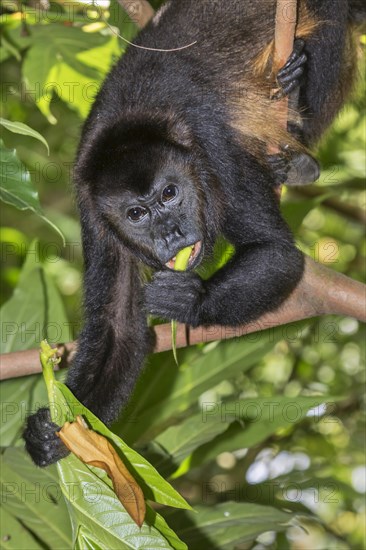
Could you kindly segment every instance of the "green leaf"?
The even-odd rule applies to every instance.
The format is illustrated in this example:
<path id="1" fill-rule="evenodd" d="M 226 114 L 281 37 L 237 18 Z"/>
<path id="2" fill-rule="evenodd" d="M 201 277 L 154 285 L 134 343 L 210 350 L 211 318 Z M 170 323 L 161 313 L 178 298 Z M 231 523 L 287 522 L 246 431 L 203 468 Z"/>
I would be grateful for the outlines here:
<path id="1" fill-rule="evenodd" d="M 197 403 L 200 395 L 224 380 L 233 378 L 239 374 L 247 371 L 263 357 L 267 352 L 271 350 L 276 342 L 283 338 L 285 327 L 280 327 L 225 341 L 225 335 L 232 335 L 235 329 L 229 328 L 216 331 L 217 339 L 223 339 L 221 343 L 206 353 L 193 348 L 190 356 L 185 352 L 186 361 L 177 369 L 172 369 L 169 352 L 165 362 L 162 358 L 162 354 L 150 358 L 149 365 L 137 386 L 132 404 L 125 413 L 118 425 L 124 438 L 130 441 L 135 441 L 144 433 L 144 438 L 148 439 L 160 432 L 168 420 L 176 417 Z"/>
<path id="2" fill-rule="evenodd" d="M 32 399 L 35 386 L 40 379 L 40 377 L 36 375 L 1 381 L 0 384 L 0 393 L 1 397 L 0 408 L 0 433 L 1 445 L 5 447 L 21 443 L 19 442 L 24 423 L 24 412 L 32 410 Z"/>
<path id="3" fill-rule="evenodd" d="M 250 448 L 264 441 L 270 436 L 274 434 L 281 428 L 286 428 L 297 424 L 305 418 L 309 410 L 323 403 L 336 402 L 339 398 L 324 396 L 298 396 L 294 398 L 281 396 L 246 399 L 236 401 L 232 400 L 222 404 L 207 403 L 206 416 L 211 416 L 213 421 L 219 422 L 224 420 L 228 417 L 238 421 L 229 428 L 225 433 L 198 449 L 193 455 L 191 461 L 191 468 L 210 460 L 214 460 L 220 452 L 229 452 L 246 448 Z"/>
<path id="4" fill-rule="evenodd" d="M 146 519 L 142 527 L 138 527 L 120 503 L 111 487 L 111 481 L 104 470 L 86 465 L 72 454 L 57 463 L 60 480 L 61 489 L 67 501 L 74 530 L 78 535 L 76 547 L 90 547 L 138 549 L 143 548 L 172 548 L 167 539 Z M 174 502 L 183 507 L 188 508 L 187 504 L 149 464 L 113 434 L 89 411 L 77 400 L 66 386 L 56 381 L 53 374 L 54 352 L 46 342 L 41 343 L 41 360 L 49 397 L 52 420 L 62 425 L 67 420 L 72 420 L 75 415 L 81 413 L 94 429 L 111 440 L 116 448 L 122 450 L 125 463 L 129 457 L 137 460 L 130 469 L 133 473 L 137 472 L 136 478 L 138 482 L 144 475 L 144 481 L 151 482 L 157 494 L 164 492 L 164 499 L 170 503 Z M 179 542 L 162 520 L 160 522 L 155 516 L 150 516 L 151 520 L 162 528 L 169 538 Z M 76 493 L 70 494 L 70 487 L 76 488 Z"/>
<path id="5" fill-rule="evenodd" d="M 27 169 L 17 156 L 15 149 L 11 150 L 5 148 L 2 140 L 0 140 L 0 199 L 4 202 L 13 206 L 21 210 L 31 210 L 52 227 L 61 237 L 64 240 L 63 236 L 59 229 L 47 218 L 44 215 L 40 205 L 37 191 L 33 188 L 29 171 Z"/>
<path id="6" fill-rule="evenodd" d="M 5 148 L 3 142 L 0 140 L 0 161 L 1 165 L 0 186 L 0 198 L 5 202 L 21 210 L 29 209 L 42 216 L 42 212 L 37 193 L 32 186 L 29 172 L 16 155 L 15 149 L 11 150 Z"/>
<path id="7" fill-rule="evenodd" d="M 14 56 L 19 63 L 21 60 L 21 56 L 18 50 L 11 42 L 6 39 L 5 33 L 3 33 L 2 38 L 2 44 L 3 48 L 1 49 L 0 58 L 0 62 L 2 62 L 9 58 L 9 57 Z"/>
<path id="8" fill-rule="evenodd" d="M 81 28 L 55 25 L 34 26 L 32 46 L 28 50 L 23 65 L 23 72 L 27 87 L 33 95 L 38 107 L 51 123 L 57 123 L 50 110 L 50 105 L 53 94 L 57 93 L 62 100 L 67 102 L 71 108 L 76 109 L 82 117 L 86 116 L 91 106 L 98 88 L 112 61 L 113 56 L 116 52 L 117 42 L 116 37 L 103 36 L 99 33 L 84 32 Z M 47 42 L 47 49 L 43 46 Z M 102 50 L 97 53 L 98 47 Z M 102 65 L 104 70 L 100 70 Z"/>
<path id="9" fill-rule="evenodd" d="M 104 549 L 100 541 L 98 540 L 96 535 L 89 532 L 84 526 L 80 525 L 74 545 L 74 550 L 104 550 Z"/>
<path id="10" fill-rule="evenodd" d="M 187 545 L 190 550 L 201 550 L 207 548 L 211 550 L 231 550 L 241 544 L 253 541 L 261 534 L 269 531 L 282 532 L 286 530 L 294 518 L 293 514 L 286 513 L 269 506 L 263 506 L 251 503 L 242 503 L 229 502 L 210 507 L 198 506 L 194 508 L 198 513 L 188 517 L 184 513 L 177 511 L 168 512 L 165 516 Z"/>
<path id="11" fill-rule="evenodd" d="M 57 466 L 60 478 L 61 488 L 64 495 L 68 502 L 69 511 L 74 528 L 78 533 L 78 525 L 83 526 L 82 538 L 88 541 L 86 547 L 94 548 L 94 541 L 96 541 L 96 547 L 126 549 L 170 549 L 171 547 L 167 540 L 156 529 L 145 522 L 141 528 L 136 525 L 124 509 L 113 491 L 109 486 L 109 482 L 105 472 L 99 469 L 97 476 L 94 469 L 85 465 L 74 456 L 70 456 L 58 462 Z M 79 537 L 79 548 L 81 542 Z"/>
<path id="12" fill-rule="evenodd" d="M 147 505 L 147 515 L 146 515 L 148 522 L 156 528 L 168 541 L 172 548 L 176 550 L 187 550 L 187 545 L 181 541 L 174 531 L 170 528 L 163 517 L 157 513 L 154 509 Z"/>
<path id="13" fill-rule="evenodd" d="M 232 257 L 235 253 L 235 249 L 233 245 L 226 240 L 223 236 L 219 236 L 216 241 L 214 247 L 212 258 L 207 261 L 205 261 L 203 265 L 198 267 L 197 271 L 201 277 L 205 280 L 209 279 L 215 273 L 225 265 Z"/>
<path id="14" fill-rule="evenodd" d="M 12 296 L 2 307 L 0 311 L 2 322 L 3 337 L 2 342 L 2 353 L 25 350 L 34 347 L 38 347 L 41 340 L 46 337 L 55 343 L 69 340 L 69 326 L 60 295 L 53 282 L 46 274 L 40 262 L 40 255 L 35 241 L 30 246 L 20 277 L 19 282 Z"/>
<path id="15" fill-rule="evenodd" d="M 5 550 L 18 550 L 22 549 L 33 550 L 42 550 L 42 547 L 32 535 L 18 519 L 12 515 L 3 507 L 0 509 L 2 530 L 1 535 L 1 548 Z"/>
<path id="16" fill-rule="evenodd" d="M 43 470 L 37 469 L 23 450 L 8 447 L 0 458 L 0 476 L 2 484 L 2 505 L 7 512 L 20 520 L 23 525 L 38 537 L 36 538 L 50 548 L 63 550 L 71 547 L 71 534 L 70 523 L 67 510 L 59 488 L 54 466 Z M 21 546 L 17 548 L 29 548 Z"/>
<path id="17" fill-rule="evenodd" d="M 19 122 L 14 122 L 0 117 L 0 124 L 10 131 L 19 134 L 32 137 L 38 140 L 44 144 L 47 149 L 49 155 L 49 147 L 47 142 L 43 136 L 39 133 L 27 125 L 23 123 Z"/>
<path id="18" fill-rule="evenodd" d="M 79 414 L 83 415 L 93 429 L 113 442 L 116 449 L 121 451 L 121 457 L 132 474 L 142 488 L 146 497 L 159 503 L 178 508 L 191 509 L 189 505 L 178 492 L 174 490 L 170 484 L 166 481 L 148 461 L 131 448 L 121 439 L 107 428 L 94 414 L 82 405 L 65 385 L 55 381 L 56 402 L 60 405 L 66 403 L 72 412 L 72 416 Z M 58 422 L 62 424 L 65 418 L 58 418 Z M 65 419 L 70 420 L 70 417 Z M 62 397 L 64 401 L 62 404 Z"/>
<path id="19" fill-rule="evenodd" d="M 138 32 L 138 29 L 136 25 L 130 18 L 125 10 L 121 6 L 117 0 L 111 0 L 111 6 L 109 12 L 109 17 L 108 21 L 109 25 L 118 29 L 120 34 L 126 39 L 131 41 L 135 37 Z"/>
<path id="20" fill-rule="evenodd" d="M 12 296 L 0 309 L 2 324 L 2 340 L 1 353 L 6 353 L 25 350 L 38 346 L 42 338 L 48 337 L 51 342 L 70 341 L 69 325 L 61 298 L 53 282 L 45 272 L 39 261 L 39 254 L 36 243 L 32 242 L 20 276 L 19 282 Z M 24 422 L 25 414 L 35 410 L 37 406 L 44 405 L 47 397 L 42 377 L 35 375 L 0 382 L 1 404 L 0 408 L 1 414 L 0 431 L 1 441 L 3 446 L 17 444 Z"/>
<path id="21" fill-rule="evenodd" d="M 293 232 L 296 233 L 299 229 L 304 219 L 309 212 L 317 205 L 317 201 L 313 199 L 304 200 L 299 201 L 292 201 L 284 202 L 281 207 L 282 214 Z"/>
<path id="22" fill-rule="evenodd" d="M 185 420 L 179 425 L 170 427 L 153 440 L 162 447 L 170 456 L 175 466 L 177 466 L 197 448 L 210 441 L 225 431 L 229 425 L 236 418 L 231 418 L 227 415 L 225 419 L 215 415 L 204 418 L 202 411 L 201 413 L 192 416 Z M 155 465 L 160 469 L 162 465 L 159 463 Z"/>

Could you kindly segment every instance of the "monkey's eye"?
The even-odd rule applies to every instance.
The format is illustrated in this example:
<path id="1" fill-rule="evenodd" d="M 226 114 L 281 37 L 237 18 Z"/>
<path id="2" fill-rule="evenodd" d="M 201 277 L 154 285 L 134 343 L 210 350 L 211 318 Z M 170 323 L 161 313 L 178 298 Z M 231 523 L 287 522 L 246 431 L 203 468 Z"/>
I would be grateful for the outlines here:
<path id="1" fill-rule="evenodd" d="M 178 188 L 175 185 L 171 184 L 164 188 L 164 189 L 162 193 L 162 201 L 164 202 L 168 202 L 177 196 L 178 192 Z"/>
<path id="2" fill-rule="evenodd" d="M 133 222 L 137 222 L 143 219 L 147 214 L 147 209 L 143 207 L 134 207 L 130 209 L 129 209 L 127 213 L 128 218 Z"/>

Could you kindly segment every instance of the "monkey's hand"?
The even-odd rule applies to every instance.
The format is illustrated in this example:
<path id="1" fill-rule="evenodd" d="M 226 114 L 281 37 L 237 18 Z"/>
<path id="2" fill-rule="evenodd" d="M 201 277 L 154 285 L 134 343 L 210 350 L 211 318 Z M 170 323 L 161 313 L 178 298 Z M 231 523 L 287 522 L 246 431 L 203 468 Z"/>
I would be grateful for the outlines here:
<path id="1" fill-rule="evenodd" d="M 58 425 L 52 422 L 49 409 L 47 408 L 41 408 L 34 414 L 28 417 L 23 435 L 25 442 L 25 446 L 33 461 L 37 466 L 44 467 L 48 466 L 67 456 L 70 453 L 61 440 L 55 433 L 61 429 Z"/>
<path id="2" fill-rule="evenodd" d="M 183 272 L 173 271 L 162 271 L 156 273 L 152 281 L 145 288 L 145 306 L 148 313 L 166 319 L 174 320 L 197 327 L 200 322 L 200 313 L 202 300 L 204 292 L 203 282 L 197 274 L 187 271 Z"/>
<path id="3" fill-rule="evenodd" d="M 288 155 L 284 152 L 278 154 L 268 155 L 267 159 L 274 176 L 275 184 L 278 185 L 284 184 L 289 186 L 304 185 L 315 182 L 320 177 L 320 168 L 318 162 L 309 154 L 304 152 L 294 153 L 292 155 Z"/>

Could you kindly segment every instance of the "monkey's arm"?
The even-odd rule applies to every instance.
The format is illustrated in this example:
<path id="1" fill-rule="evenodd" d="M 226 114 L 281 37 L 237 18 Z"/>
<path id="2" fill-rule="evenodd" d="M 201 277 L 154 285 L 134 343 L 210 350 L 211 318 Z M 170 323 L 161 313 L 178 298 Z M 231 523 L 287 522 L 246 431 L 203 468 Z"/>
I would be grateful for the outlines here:
<path id="1" fill-rule="evenodd" d="M 254 320 L 264 313 L 272 310 L 282 303 L 298 283 L 303 273 L 304 263 L 302 254 L 295 246 L 291 233 L 281 217 L 274 194 L 265 192 L 263 174 L 257 171 L 258 184 L 245 189 L 238 189 L 233 193 L 235 204 L 227 206 L 227 220 L 225 224 L 225 235 L 235 247 L 236 251 L 233 258 L 207 281 L 203 281 L 194 273 L 165 271 L 157 272 L 152 283 L 146 286 L 146 306 L 151 313 L 168 319 L 174 319 L 193 326 L 214 324 L 237 325 Z M 269 178 L 266 183 L 269 189 L 271 184 Z M 251 175 L 256 182 L 255 171 Z"/>
<path id="2" fill-rule="evenodd" d="M 190 272 L 178 273 L 165 271 L 157 273 L 154 280 L 146 289 L 148 310 L 153 314 L 170 319 L 174 319 L 193 326 L 217 324 L 233 326 L 253 321 L 266 312 L 276 309 L 286 298 L 296 286 L 300 279 L 303 271 L 303 256 L 291 243 L 270 241 L 266 243 L 257 243 L 238 249 L 232 260 L 207 281 L 203 281 L 195 274 Z"/>
<path id="3" fill-rule="evenodd" d="M 131 393 L 142 366 L 145 357 L 152 347 L 152 340 L 146 324 L 146 317 L 141 306 L 141 286 L 136 265 L 129 252 L 112 241 L 113 237 L 104 237 L 96 218 L 91 220 L 92 212 L 86 205 L 82 212 L 83 243 L 85 263 L 85 325 L 80 336 L 78 346 L 79 350 L 68 373 L 66 383 L 78 399 L 104 422 L 109 423 L 115 419 Z M 57 426 L 51 422 L 49 410 L 44 408 L 28 418 L 24 436 L 27 450 L 36 464 L 40 466 L 46 466 L 58 460 L 67 454 L 61 441 L 55 434 Z"/>

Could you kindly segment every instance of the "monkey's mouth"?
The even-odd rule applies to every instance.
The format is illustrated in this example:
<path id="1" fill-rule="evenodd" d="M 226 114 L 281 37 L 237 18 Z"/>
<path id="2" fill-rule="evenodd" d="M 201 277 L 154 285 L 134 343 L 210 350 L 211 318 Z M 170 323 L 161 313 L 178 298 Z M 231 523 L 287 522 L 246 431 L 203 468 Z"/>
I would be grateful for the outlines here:
<path id="1" fill-rule="evenodd" d="M 192 245 L 191 244 L 192 248 L 188 263 L 187 269 L 191 269 L 192 268 L 196 265 L 198 264 L 199 258 L 202 248 L 202 241 L 198 241 Z M 176 256 L 175 256 L 169 260 L 165 265 L 167 267 L 172 270 L 175 270 Z"/>

